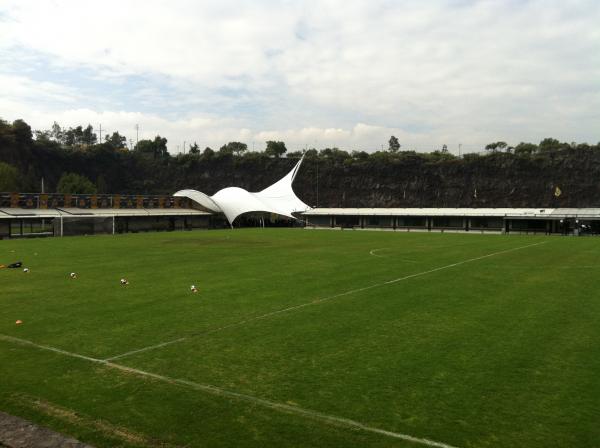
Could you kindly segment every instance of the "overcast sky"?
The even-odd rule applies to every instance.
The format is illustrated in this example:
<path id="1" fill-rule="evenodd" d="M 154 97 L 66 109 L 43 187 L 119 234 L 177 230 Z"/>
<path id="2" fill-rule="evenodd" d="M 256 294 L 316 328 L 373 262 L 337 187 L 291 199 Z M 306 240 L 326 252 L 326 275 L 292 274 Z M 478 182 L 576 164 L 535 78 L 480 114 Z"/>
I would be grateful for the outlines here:
<path id="1" fill-rule="evenodd" d="M 21 117 L 37 129 L 49 129 L 54 120 L 65 127 L 92 124 L 96 130 L 117 131 L 135 140 L 135 123 L 140 125 L 140 139 L 161 135 L 168 138 L 170 152 L 181 150 L 184 140 L 215 148 L 231 140 L 245 141 L 250 148 L 263 149 L 267 139 L 285 140 L 289 150 L 328 146 L 371 151 L 385 147 L 391 134 L 398 136 L 403 149 L 432 150 L 446 143 L 451 151 L 477 149 L 483 144 L 502 139 L 511 144 L 553 136 L 565 141 L 600 142 L 600 0 L 496 0 L 427 0 L 209 1 L 175 0 L 165 1 L 1 0 L 0 5 L 0 118 L 11 121 Z"/>

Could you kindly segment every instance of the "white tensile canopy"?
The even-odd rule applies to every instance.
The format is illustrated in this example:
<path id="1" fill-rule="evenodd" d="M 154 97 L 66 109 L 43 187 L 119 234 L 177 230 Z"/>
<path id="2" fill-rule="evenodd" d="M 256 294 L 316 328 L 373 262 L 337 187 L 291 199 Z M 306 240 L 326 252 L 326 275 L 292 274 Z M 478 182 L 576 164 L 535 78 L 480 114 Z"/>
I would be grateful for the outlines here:
<path id="1" fill-rule="evenodd" d="M 236 187 L 227 187 L 210 196 L 195 190 L 180 190 L 173 195 L 179 197 L 186 197 L 196 202 L 205 208 L 214 212 L 223 212 L 230 224 L 241 214 L 249 212 L 266 212 L 294 218 L 293 213 L 309 211 L 311 208 L 299 199 L 293 191 L 292 184 L 302 162 L 303 157 L 287 175 L 272 185 L 259 192 L 249 192 L 244 189 Z"/>

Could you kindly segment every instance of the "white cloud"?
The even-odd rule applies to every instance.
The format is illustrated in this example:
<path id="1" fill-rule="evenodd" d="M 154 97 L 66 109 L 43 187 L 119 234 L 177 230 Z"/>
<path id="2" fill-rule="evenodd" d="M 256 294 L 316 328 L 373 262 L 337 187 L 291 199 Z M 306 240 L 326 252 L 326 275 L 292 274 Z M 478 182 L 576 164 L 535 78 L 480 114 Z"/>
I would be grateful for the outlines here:
<path id="1" fill-rule="evenodd" d="M 60 84 L 49 82 L 35 82 L 26 77 L 13 75 L 8 75 L 0 73 L 0 85 L 3 91 L 1 100 L 10 101 L 20 101 L 22 100 L 29 101 L 63 103 L 71 103 L 75 101 L 78 93 Z"/>
<path id="2" fill-rule="evenodd" d="M 108 120 L 106 126 L 129 130 L 137 122 L 149 132 L 167 136 L 171 142 L 197 140 L 215 146 L 234 139 L 259 142 L 273 138 L 286 140 L 292 148 L 335 145 L 352 149 L 378 149 L 393 133 L 408 145 L 428 150 L 444 143 L 476 147 L 491 140 L 534 141 L 550 135 L 569 141 L 599 141 L 600 106 L 600 28 L 600 3 L 595 0 L 463 1 L 377 1 L 309 0 L 301 2 L 177 1 L 104 1 L 99 9 L 77 0 L 36 1 L 32 0 L 6 0 L 0 7 L 0 56 L 8 68 L 27 50 L 44 56 L 45 64 L 81 70 L 81 76 L 105 87 L 94 94 L 104 110 L 91 110 L 69 80 L 37 83 L 25 73 L 2 75 L 13 88 L 0 93 L 1 114 L 43 122 L 62 121 L 67 125 Z M 131 94 L 138 101 L 125 107 L 110 93 L 113 87 L 135 75 L 153 78 Z"/>

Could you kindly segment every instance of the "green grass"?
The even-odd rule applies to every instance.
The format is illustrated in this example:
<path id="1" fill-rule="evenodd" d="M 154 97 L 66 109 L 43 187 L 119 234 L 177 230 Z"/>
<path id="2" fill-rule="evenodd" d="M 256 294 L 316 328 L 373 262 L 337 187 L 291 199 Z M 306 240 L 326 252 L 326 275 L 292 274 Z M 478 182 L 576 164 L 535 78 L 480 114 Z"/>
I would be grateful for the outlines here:
<path id="1" fill-rule="evenodd" d="M 422 445 L 226 395 L 211 393 L 189 385 L 186 381 L 362 423 L 367 426 L 462 447 L 599 447 L 600 435 L 600 239 L 586 238 L 267 229 L 0 241 L 0 264 L 22 259 L 31 271 L 0 269 L 0 334 L 102 360 L 181 337 L 181 342 L 119 358 L 113 362 L 171 379 L 158 379 L 0 338 L 0 410 L 27 418 L 98 446 L 306 447 L 383 446 L 417 447 Z M 384 282 L 469 260 L 473 260 L 389 284 Z M 262 317 L 267 314 L 324 298 L 330 299 Z M 126 277 L 131 285 L 121 288 L 119 278 Z M 199 294 L 190 293 L 190 284 L 199 286 Z M 76 281 L 68 277 L 73 270 L 80 276 Z"/>

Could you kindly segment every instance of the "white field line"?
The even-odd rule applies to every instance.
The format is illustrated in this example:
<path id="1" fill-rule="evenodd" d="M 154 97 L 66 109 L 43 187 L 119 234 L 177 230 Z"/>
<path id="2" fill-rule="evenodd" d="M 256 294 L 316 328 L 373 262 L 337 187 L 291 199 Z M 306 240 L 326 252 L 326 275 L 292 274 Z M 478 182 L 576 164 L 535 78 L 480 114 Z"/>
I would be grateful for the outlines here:
<path id="1" fill-rule="evenodd" d="M 371 255 L 376 257 L 385 258 L 385 256 L 380 255 L 375 252 L 379 252 L 378 251 L 389 249 L 387 248 L 380 248 L 378 249 L 373 249 L 368 253 Z"/>
<path id="2" fill-rule="evenodd" d="M 535 246 L 541 245 L 546 243 L 546 241 L 541 242 L 515 248 L 505 250 L 497 252 L 474 258 L 469 259 L 433 269 L 419 273 L 414 274 L 406 276 L 385 282 L 382 284 L 390 284 L 420 276 L 425 275 L 453 267 L 480 260 L 499 255 Z"/>
<path id="3" fill-rule="evenodd" d="M 212 385 L 199 383 L 170 377 L 110 362 L 100 359 L 90 357 L 48 346 L 37 344 L 31 341 L 6 335 L 0 334 L 0 339 L 14 344 L 32 346 L 40 349 L 54 352 L 66 356 L 77 358 L 96 363 L 124 372 L 129 373 L 167 383 L 181 386 L 218 396 L 251 403 L 283 413 L 291 414 L 315 420 L 330 425 L 360 430 L 431 447 L 440 448 L 457 448 L 445 443 L 373 427 L 354 420 L 339 417 L 300 407 L 294 406 L 220 388 Z"/>
<path id="4" fill-rule="evenodd" d="M 380 255 L 376 253 L 376 252 L 388 249 L 390 248 L 380 248 L 378 249 L 373 249 L 370 251 L 369 252 L 370 255 L 381 258 L 388 258 L 389 256 L 384 255 Z M 398 259 L 398 261 L 401 261 L 411 263 L 416 263 L 418 262 L 414 260 L 404 259 Z"/>
<path id="5" fill-rule="evenodd" d="M 271 317 L 272 316 L 297 310 L 309 306 L 319 304 L 326 301 L 364 291 L 421 276 L 464 264 L 507 253 L 547 243 L 546 241 L 527 245 L 496 252 L 482 256 L 465 260 L 440 267 L 387 281 L 359 288 L 354 289 L 308 302 L 274 311 L 261 315 L 249 318 L 233 323 L 201 332 L 188 337 L 183 337 L 154 345 L 127 352 L 105 359 L 105 361 L 111 361 L 129 356 L 135 354 L 151 350 L 184 341 L 192 337 L 205 336 L 231 328 L 241 326 L 251 322 Z"/>
<path id="6" fill-rule="evenodd" d="M 185 337 L 182 337 L 180 338 L 160 343 L 155 345 L 149 346 L 134 350 L 118 355 L 108 358 L 104 359 L 104 361 L 111 361 L 131 355 L 151 350 L 163 347 L 183 341 L 189 338 Z"/>

